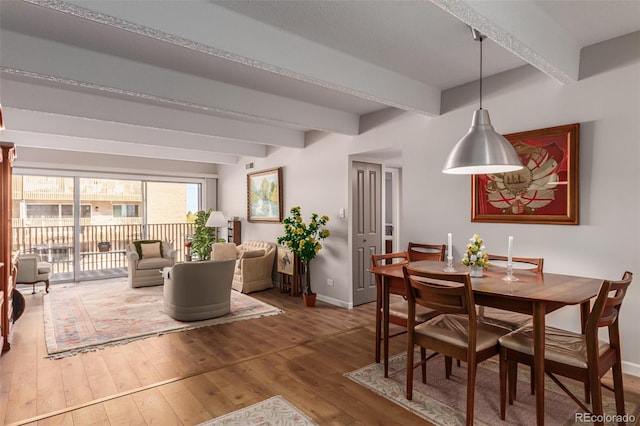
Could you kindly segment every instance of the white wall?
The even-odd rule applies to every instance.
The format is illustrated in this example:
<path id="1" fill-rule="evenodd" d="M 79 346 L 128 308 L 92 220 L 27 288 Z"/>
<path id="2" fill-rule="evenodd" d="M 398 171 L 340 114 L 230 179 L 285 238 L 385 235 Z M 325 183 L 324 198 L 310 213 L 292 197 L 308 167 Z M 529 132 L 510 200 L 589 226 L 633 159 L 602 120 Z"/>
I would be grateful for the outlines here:
<path id="1" fill-rule="evenodd" d="M 515 237 L 515 254 L 522 256 L 540 256 L 545 258 L 545 271 L 614 279 L 620 278 L 626 269 L 640 277 L 640 175 L 640 32 L 583 49 L 580 82 L 563 87 L 528 65 L 484 80 L 483 106 L 489 110 L 495 129 L 503 134 L 580 122 L 580 226 L 474 223 L 470 221 L 470 177 L 441 174 L 441 170 L 448 152 L 469 127 L 473 111 L 478 105 L 478 83 L 459 87 L 443 93 L 442 116 L 432 118 L 406 113 L 368 118 L 361 134 L 355 138 L 312 134 L 305 150 L 281 148 L 255 163 L 255 170 L 283 166 L 285 212 L 294 205 L 302 205 L 305 217 L 313 211 L 329 215 L 331 235 L 313 267 L 313 285 L 320 297 L 343 306 L 351 302 L 350 259 L 347 219 L 337 219 L 338 209 L 348 206 L 349 155 L 393 146 L 402 150 L 403 193 L 401 247 L 410 240 L 446 243 L 446 232 L 453 232 L 456 260 L 461 257 L 461 247 L 473 233 L 481 234 L 492 252 L 506 252 L 507 236 Z M 243 239 L 265 239 L 273 241 L 283 232 L 281 224 L 250 224 L 246 222 L 246 172 L 243 164 L 236 167 L 222 167 L 220 171 L 220 205 L 226 215 L 243 217 Z M 640 311 L 640 284 L 633 283 L 621 314 L 624 347 L 625 371 L 640 376 L 640 339 L 635 312 Z M 578 329 L 578 310 L 569 307 L 551 315 L 547 323 Z M 335 278 L 335 287 L 326 287 L 326 278 Z"/>

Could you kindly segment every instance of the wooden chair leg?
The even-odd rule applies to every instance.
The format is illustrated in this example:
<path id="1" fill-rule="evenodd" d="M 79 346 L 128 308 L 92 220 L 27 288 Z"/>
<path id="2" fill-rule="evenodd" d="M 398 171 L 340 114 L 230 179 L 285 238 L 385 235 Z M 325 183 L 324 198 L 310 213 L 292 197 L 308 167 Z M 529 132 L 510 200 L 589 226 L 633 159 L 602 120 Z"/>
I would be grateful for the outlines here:
<path id="1" fill-rule="evenodd" d="M 406 394 L 408 400 L 412 400 L 413 381 L 414 359 L 414 352 L 412 347 L 407 350 L 407 364 L 406 368 L 407 370 L 406 375 L 407 373 L 406 384 Z"/>
<path id="2" fill-rule="evenodd" d="M 33 283 L 32 286 L 32 294 L 36 294 L 35 289 L 35 283 Z"/>
<path id="3" fill-rule="evenodd" d="M 513 402 L 516 397 L 517 372 L 517 362 L 509 360 L 508 363 L 508 375 L 507 373 L 509 387 L 508 392 L 509 397 L 508 402 L 509 400 L 509 405 L 513 405 Z"/>
<path id="4" fill-rule="evenodd" d="M 467 366 L 468 371 L 467 384 L 466 419 L 466 426 L 473 426 L 474 414 L 475 387 L 477 366 L 476 362 L 469 362 Z"/>
<path id="5" fill-rule="evenodd" d="M 45 283 L 45 287 L 46 293 L 49 293 L 49 287 L 50 283 L 49 280 L 46 280 Z"/>
<path id="6" fill-rule="evenodd" d="M 623 384 L 623 376 L 622 372 L 621 361 L 619 357 L 612 369 L 614 385 L 614 392 L 616 404 L 616 411 L 618 415 L 623 416 L 626 414 L 625 407 L 624 395 Z"/>
<path id="7" fill-rule="evenodd" d="M 452 372 L 452 358 L 449 356 L 445 356 L 445 376 L 448 380 Z"/>
<path id="8" fill-rule="evenodd" d="M 591 392 L 591 403 L 592 413 L 597 416 L 600 416 L 604 414 L 603 410 L 602 397 L 602 388 L 600 384 L 600 379 L 598 373 L 595 369 L 590 369 L 589 376 L 589 384 Z M 596 424 L 602 425 L 603 423 L 601 422 Z"/>
<path id="9" fill-rule="evenodd" d="M 504 421 L 506 418 L 506 402 L 507 380 L 507 362 L 505 353 L 501 352 L 499 355 L 499 365 L 500 401 L 500 419 Z"/>
<path id="10" fill-rule="evenodd" d="M 426 349 L 423 347 L 420 348 L 421 358 L 422 382 L 426 385 Z"/>

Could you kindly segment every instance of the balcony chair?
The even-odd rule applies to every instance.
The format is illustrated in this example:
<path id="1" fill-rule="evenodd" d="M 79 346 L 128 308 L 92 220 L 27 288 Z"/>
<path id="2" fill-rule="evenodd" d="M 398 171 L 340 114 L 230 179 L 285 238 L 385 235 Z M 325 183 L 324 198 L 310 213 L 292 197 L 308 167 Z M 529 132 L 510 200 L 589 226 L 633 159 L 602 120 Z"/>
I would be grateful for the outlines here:
<path id="1" fill-rule="evenodd" d="M 632 279 L 632 273 L 627 271 L 620 281 L 604 281 L 587 318 L 583 334 L 551 327 L 545 328 L 545 372 L 585 413 L 590 412 L 595 416 L 603 416 L 602 385 L 614 392 L 617 412 L 621 417 L 625 414 L 620 337 L 618 321 L 621 305 Z M 517 374 L 514 373 L 518 362 L 533 366 L 533 329 L 528 325 L 501 337 L 500 342 L 500 418 L 505 420 L 507 382 L 510 406 L 516 396 Z M 585 399 L 587 403 L 591 400 L 591 411 L 562 383 L 557 379 L 557 375 L 583 382 L 585 390 Z M 612 368 L 614 386 L 611 388 L 601 383 L 601 378 Z M 598 340 L 599 328 L 608 327 L 609 343 Z"/>
<path id="2" fill-rule="evenodd" d="M 49 292 L 50 280 L 52 273 L 52 264 L 47 262 L 42 262 L 40 255 L 31 253 L 33 254 L 22 254 L 18 255 L 18 270 L 16 280 L 16 284 L 23 284 L 32 285 L 32 294 L 35 294 L 35 284 L 41 282 L 45 283 L 45 290 L 47 294 Z"/>
<path id="3" fill-rule="evenodd" d="M 473 426 L 474 412 L 475 387 L 477 364 L 499 353 L 498 339 L 508 332 L 506 329 L 477 321 L 472 285 L 469 273 L 426 272 L 412 269 L 407 266 L 403 267 L 409 310 L 408 319 L 406 396 L 408 400 L 412 399 L 414 368 L 421 366 L 423 383 L 426 383 L 426 362 L 438 353 L 445 356 L 445 374 L 447 379 L 451 376 L 452 358 L 467 361 L 466 426 Z M 412 319 L 418 306 L 423 306 L 443 313 L 419 325 Z M 414 364 L 414 345 L 420 346 L 420 361 Z M 435 352 L 426 358 L 426 348 Z"/>
<path id="4" fill-rule="evenodd" d="M 126 246 L 126 253 L 128 261 L 128 277 L 129 283 L 133 288 L 149 286 L 161 285 L 165 282 L 161 271 L 166 267 L 173 266 L 176 260 L 177 253 L 169 243 L 165 241 L 155 240 L 136 240 Z"/>
<path id="5" fill-rule="evenodd" d="M 164 313 L 179 321 L 195 321 L 219 317 L 230 312 L 231 289 L 235 263 L 233 259 L 217 260 L 179 263 L 170 268 L 165 269 L 165 275 L 163 292 L 164 298 Z"/>
<path id="6" fill-rule="evenodd" d="M 444 261 L 445 259 L 446 245 L 423 244 L 419 243 L 409 242 L 407 252 L 410 263 L 414 261 L 425 260 Z"/>
<path id="7" fill-rule="evenodd" d="M 399 296 L 397 301 L 389 302 L 389 323 L 405 328 L 388 336 L 391 337 L 406 333 L 408 313 L 408 306 L 406 298 L 406 289 L 404 285 L 396 287 L 390 279 L 389 294 Z M 382 300 L 382 277 L 375 273 L 377 293 L 376 304 L 376 328 L 375 333 L 376 337 L 375 360 L 379 364 L 381 357 L 381 352 L 380 345 L 384 343 L 384 371 L 385 377 L 388 377 L 388 342 L 384 342 L 381 330 L 383 321 Z M 406 265 L 409 261 L 407 251 L 383 254 L 373 254 L 371 257 L 372 266 L 375 267 L 392 262 Z M 416 308 L 415 319 L 416 323 L 422 323 L 436 316 L 440 312 L 420 306 Z"/>

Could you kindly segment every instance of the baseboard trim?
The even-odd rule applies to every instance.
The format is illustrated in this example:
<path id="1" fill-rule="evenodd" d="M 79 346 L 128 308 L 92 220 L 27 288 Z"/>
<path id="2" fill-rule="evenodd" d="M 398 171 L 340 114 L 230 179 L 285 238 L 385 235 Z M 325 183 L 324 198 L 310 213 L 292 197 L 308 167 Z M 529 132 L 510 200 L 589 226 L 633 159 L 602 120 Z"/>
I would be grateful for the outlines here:
<path id="1" fill-rule="evenodd" d="M 337 299 L 322 295 L 318 294 L 317 296 L 317 300 L 320 301 L 336 306 L 343 308 L 349 309 L 353 308 L 353 304 L 351 302 L 347 302 Z"/>
<path id="2" fill-rule="evenodd" d="M 627 374 L 638 377 L 640 377 L 640 364 L 624 361 L 622 363 L 622 368 L 624 373 Z"/>

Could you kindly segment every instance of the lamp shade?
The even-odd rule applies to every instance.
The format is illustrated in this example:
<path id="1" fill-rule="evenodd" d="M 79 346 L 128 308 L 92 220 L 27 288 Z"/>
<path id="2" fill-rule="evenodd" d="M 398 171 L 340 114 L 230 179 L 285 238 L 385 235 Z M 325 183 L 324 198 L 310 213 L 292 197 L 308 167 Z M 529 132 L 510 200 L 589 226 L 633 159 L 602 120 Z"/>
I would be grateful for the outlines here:
<path id="1" fill-rule="evenodd" d="M 221 211 L 213 211 L 210 215 L 205 225 L 207 227 L 220 227 L 227 226 L 228 223 L 223 214 Z"/>
<path id="2" fill-rule="evenodd" d="M 523 168 L 521 161 L 514 148 L 508 140 L 494 130 L 491 124 L 488 111 L 480 108 L 474 112 L 471 126 L 468 132 L 455 146 L 448 156 L 443 169 L 443 173 L 454 174 L 475 174 L 502 173 L 519 170 Z"/>

